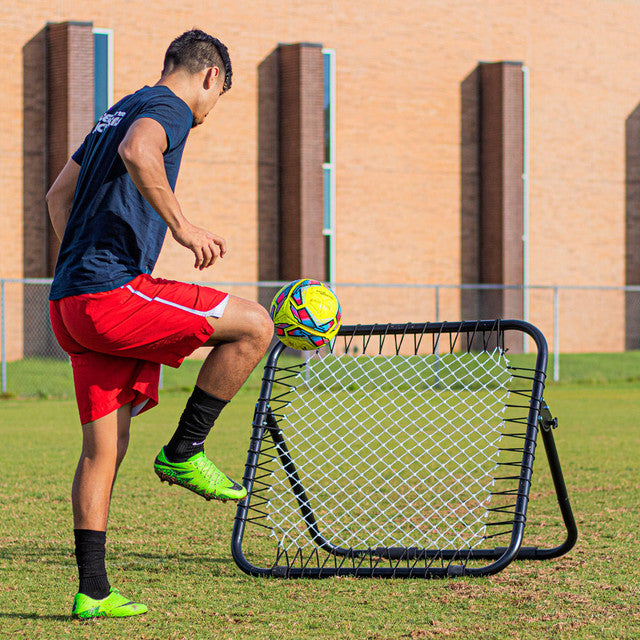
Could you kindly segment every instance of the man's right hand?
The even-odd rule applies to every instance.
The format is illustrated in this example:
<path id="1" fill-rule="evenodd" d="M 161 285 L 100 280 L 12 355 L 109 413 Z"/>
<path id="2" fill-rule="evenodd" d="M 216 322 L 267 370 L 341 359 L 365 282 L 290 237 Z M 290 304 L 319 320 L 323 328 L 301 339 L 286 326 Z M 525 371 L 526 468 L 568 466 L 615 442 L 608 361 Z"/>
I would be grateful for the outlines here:
<path id="1" fill-rule="evenodd" d="M 226 252 L 226 240 L 220 236 L 214 234 L 203 228 L 198 227 L 184 220 L 183 224 L 172 230 L 172 234 L 175 240 L 180 244 L 191 250 L 195 256 L 195 261 L 194 268 L 201 270 L 206 269 L 214 264 L 218 257 L 223 258 Z"/>

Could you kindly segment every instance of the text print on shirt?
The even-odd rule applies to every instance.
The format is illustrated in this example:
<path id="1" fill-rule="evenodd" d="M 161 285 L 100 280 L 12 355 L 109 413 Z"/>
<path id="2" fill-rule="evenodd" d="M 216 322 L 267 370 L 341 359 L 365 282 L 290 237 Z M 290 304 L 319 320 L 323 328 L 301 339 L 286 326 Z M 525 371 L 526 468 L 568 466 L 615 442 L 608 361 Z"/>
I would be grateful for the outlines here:
<path id="1" fill-rule="evenodd" d="M 103 114 L 92 132 L 102 133 L 108 126 L 116 126 L 122 119 L 127 113 L 122 111 L 118 111 L 113 114 L 107 113 Z"/>

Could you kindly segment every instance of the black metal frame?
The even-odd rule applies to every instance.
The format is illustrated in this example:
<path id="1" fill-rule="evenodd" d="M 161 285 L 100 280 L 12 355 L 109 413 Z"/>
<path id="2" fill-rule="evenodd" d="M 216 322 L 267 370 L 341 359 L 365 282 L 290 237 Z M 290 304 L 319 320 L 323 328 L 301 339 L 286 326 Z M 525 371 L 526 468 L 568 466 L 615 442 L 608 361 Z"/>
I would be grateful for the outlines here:
<path id="1" fill-rule="evenodd" d="M 531 324 L 517 320 L 486 320 L 488 321 L 343 326 L 338 335 L 343 336 L 347 345 L 358 335 L 367 340 L 379 336 L 380 348 L 388 336 L 393 336 L 397 353 L 406 334 L 417 336 L 431 335 L 435 350 L 442 335 L 448 335 L 450 352 L 454 351 L 458 338 L 464 334 L 467 342 L 466 349 L 471 350 L 475 341 L 483 341 L 485 350 L 490 339 L 496 340 L 504 349 L 504 332 L 516 331 L 530 335 L 537 347 L 536 367 L 531 376 L 532 383 L 526 430 L 521 447 L 513 451 L 523 452 L 518 475 L 508 477 L 518 481 L 518 489 L 505 492 L 516 499 L 513 520 L 499 524 L 512 524 L 509 546 L 490 549 L 442 550 L 407 548 L 347 549 L 334 545 L 322 535 L 282 433 L 270 408 L 271 396 L 278 359 L 286 347 L 280 341 L 272 348 L 265 366 L 260 396 L 255 409 L 252 432 L 243 481 L 249 495 L 238 506 L 232 537 L 232 554 L 240 569 L 253 576 L 322 578 L 339 575 L 374 577 L 416 578 L 490 575 L 502 570 L 515 559 L 549 559 L 563 555 L 573 547 L 577 539 L 577 528 L 570 504 L 553 435 L 557 423 L 543 399 L 548 353 L 547 343 L 542 333 Z M 297 562 L 282 551 L 271 567 L 257 567 L 247 560 L 241 546 L 249 512 L 261 447 L 266 432 L 270 436 L 290 483 L 312 540 L 328 555 L 322 562 L 316 550 L 315 567 L 309 559 Z M 552 548 L 522 547 L 537 435 L 540 429 L 560 509 L 567 534 L 564 542 Z M 466 566 L 469 560 L 494 561 L 484 566 Z"/>

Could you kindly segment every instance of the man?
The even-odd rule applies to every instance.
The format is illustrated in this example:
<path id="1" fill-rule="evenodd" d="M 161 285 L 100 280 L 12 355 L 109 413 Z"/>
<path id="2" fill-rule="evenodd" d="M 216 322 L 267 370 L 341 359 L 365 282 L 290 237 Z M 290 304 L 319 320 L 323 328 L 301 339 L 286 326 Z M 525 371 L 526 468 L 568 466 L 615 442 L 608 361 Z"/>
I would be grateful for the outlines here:
<path id="1" fill-rule="evenodd" d="M 104 563 L 106 530 L 112 488 L 128 444 L 131 417 L 158 404 L 159 365 L 179 366 L 184 358 L 201 345 L 214 347 L 204 362 L 173 437 L 157 456 L 153 467 L 159 478 L 182 486 L 208 499 L 241 500 L 247 491 L 216 468 L 204 455 L 204 441 L 223 407 L 232 398 L 265 353 L 274 328 L 263 306 L 208 288 L 150 277 L 168 228 L 176 241 L 194 253 L 196 269 L 205 270 L 226 254 L 225 239 L 190 223 L 185 217 L 173 192 L 186 139 L 191 128 L 202 123 L 221 95 L 231 87 L 232 71 L 227 49 L 221 42 L 199 30 L 188 31 L 174 40 L 166 52 L 161 79 L 152 87 L 145 87 L 119 101 L 100 120 L 63 169 L 47 195 L 50 218 L 61 245 L 50 295 L 51 322 L 59 343 L 70 355 L 83 435 L 82 451 L 72 487 L 75 544 L 80 583 L 71 614 L 79 619 L 100 616 L 120 617 L 145 613 L 147 607 L 130 601 L 110 586 Z"/>

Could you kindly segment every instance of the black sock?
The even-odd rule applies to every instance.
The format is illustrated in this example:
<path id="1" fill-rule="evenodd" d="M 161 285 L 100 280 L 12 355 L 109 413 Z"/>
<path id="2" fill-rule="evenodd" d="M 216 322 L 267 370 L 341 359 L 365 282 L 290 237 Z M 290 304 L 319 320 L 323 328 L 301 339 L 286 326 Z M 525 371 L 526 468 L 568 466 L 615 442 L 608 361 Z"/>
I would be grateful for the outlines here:
<path id="1" fill-rule="evenodd" d="M 74 529 L 75 551 L 79 574 L 79 592 L 95 599 L 101 599 L 109 595 L 110 587 L 105 566 L 105 554 L 106 532 L 83 529 Z"/>
<path id="2" fill-rule="evenodd" d="M 164 448 L 167 459 L 172 462 L 183 462 L 197 453 L 204 450 L 204 442 L 220 412 L 228 402 L 206 392 L 196 385 L 192 394 L 187 403 L 176 430 L 170 441 Z"/>

